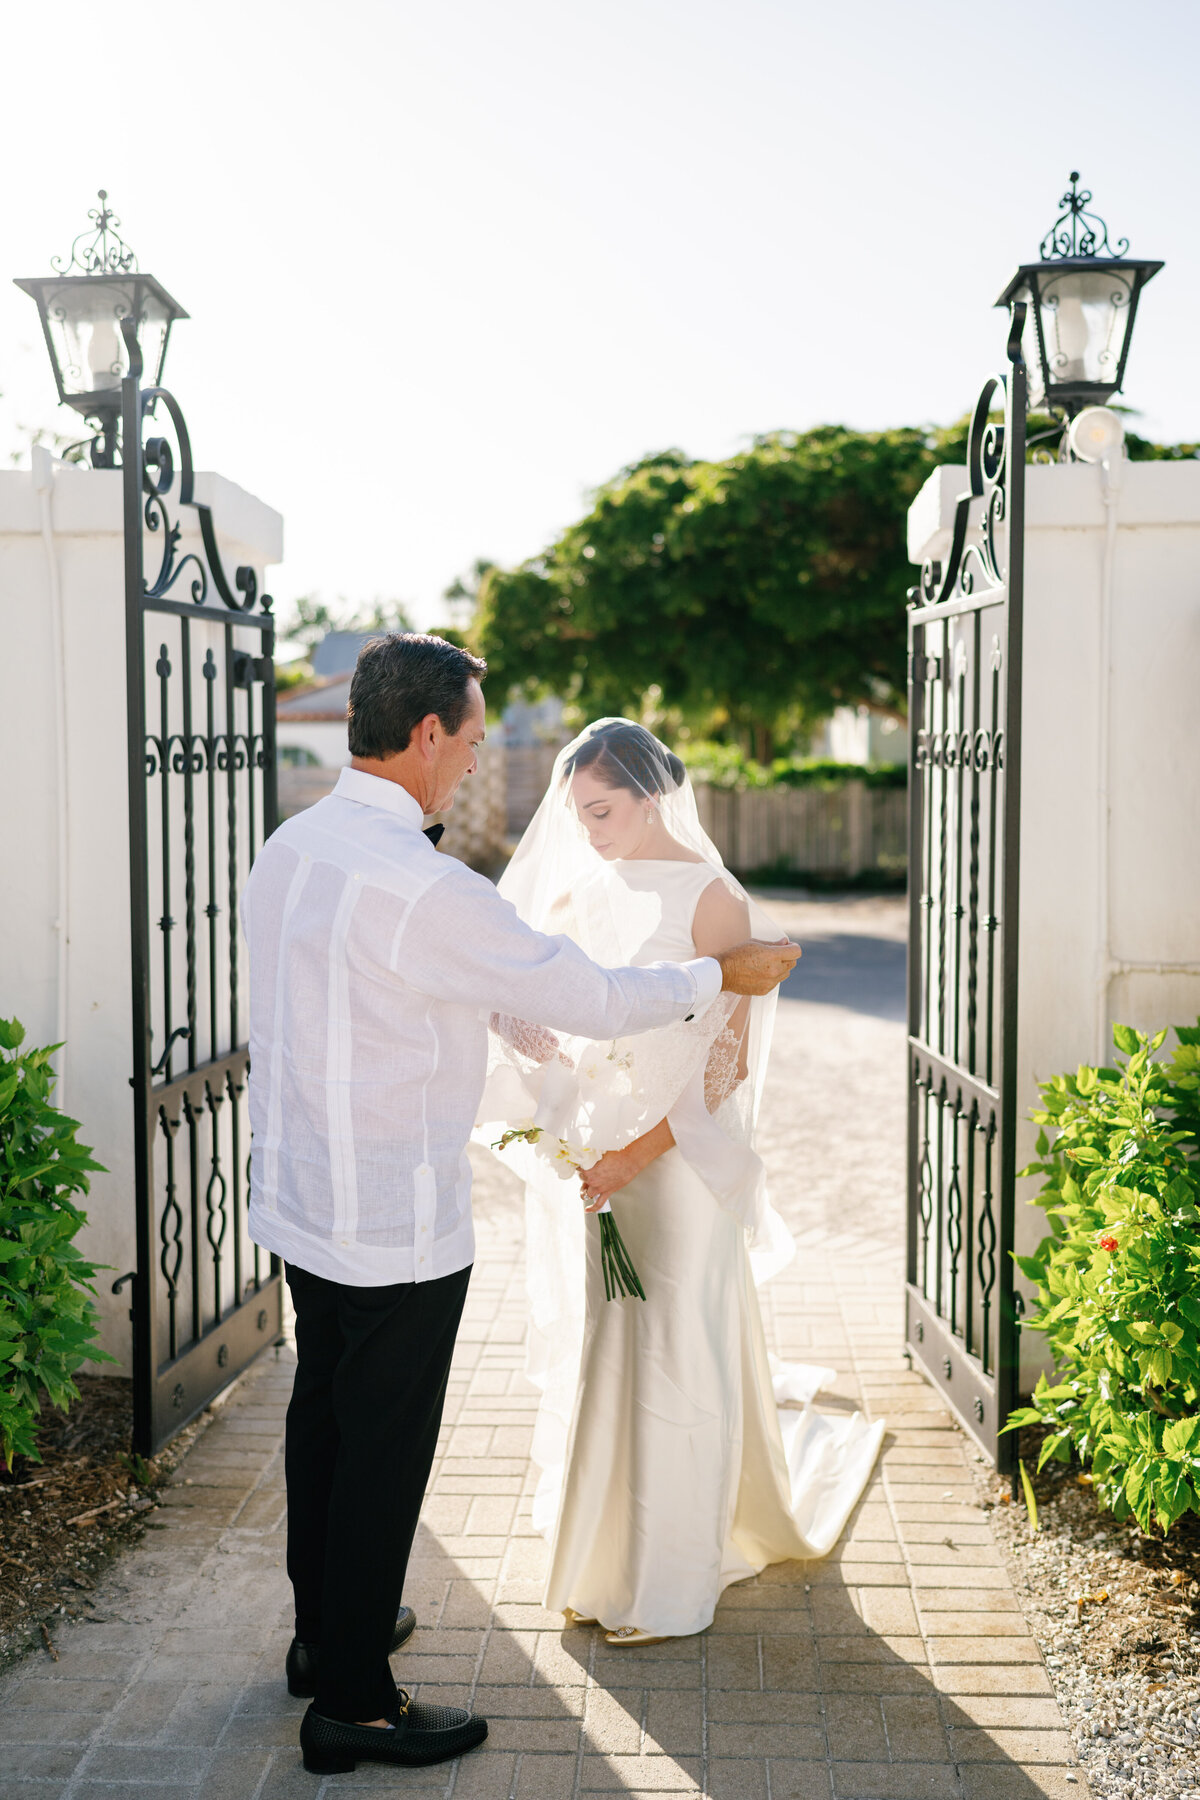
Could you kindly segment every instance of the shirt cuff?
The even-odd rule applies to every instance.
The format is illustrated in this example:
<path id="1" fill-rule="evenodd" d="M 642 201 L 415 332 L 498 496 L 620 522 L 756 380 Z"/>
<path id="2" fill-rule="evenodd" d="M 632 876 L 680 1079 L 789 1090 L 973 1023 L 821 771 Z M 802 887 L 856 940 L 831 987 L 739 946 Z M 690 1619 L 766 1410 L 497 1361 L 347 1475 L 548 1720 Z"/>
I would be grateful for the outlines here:
<path id="1" fill-rule="evenodd" d="M 692 978 L 695 986 L 695 1001 L 685 1017 L 685 1022 L 700 1018 L 721 992 L 723 979 L 721 967 L 716 958 L 705 957 L 687 961 L 682 965 Z"/>

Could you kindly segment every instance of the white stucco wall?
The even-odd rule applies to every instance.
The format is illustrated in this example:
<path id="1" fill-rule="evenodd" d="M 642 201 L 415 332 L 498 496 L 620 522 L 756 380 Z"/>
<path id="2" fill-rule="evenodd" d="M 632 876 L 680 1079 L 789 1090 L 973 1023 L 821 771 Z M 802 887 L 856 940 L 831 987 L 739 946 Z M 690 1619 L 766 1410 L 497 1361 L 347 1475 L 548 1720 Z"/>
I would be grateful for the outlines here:
<path id="1" fill-rule="evenodd" d="M 59 1057 L 58 1103 L 74 1116 L 108 1173 L 93 1177 L 84 1252 L 120 1273 L 134 1265 L 133 1175 L 124 597 L 121 474 L 38 460 L 36 471 L 0 471 L 0 1014 L 21 1018 L 31 1043 L 67 1042 Z M 280 515 L 222 476 L 197 475 L 196 496 L 212 505 L 223 558 L 230 568 L 248 562 L 262 573 L 283 554 Z M 104 1321 L 104 1346 L 128 1368 L 128 1295 L 112 1298 L 110 1273 L 97 1282 Z M 200 546 L 194 512 L 176 509 L 184 550 Z M 65 764 L 59 756 L 55 698 L 60 680 L 65 701 Z"/>
<path id="2" fill-rule="evenodd" d="M 1107 528 L 1106 473 L 1096 465 L 1039 465 L 1028 468 L 1023 665 L 1020 968 L 1018 1010 L 1018 1167 L 1033 1158 L 1036 1129 L 1026 1117 L 1038 1100 L 1037 1082 L 1080 1063 L 1111 1060 L 1111 1024 L 1117 1020 L 1145 1030 L 1195 1022 L 1200 1012 L 1200 798 L 1196 748 L 1200 698 L 1200 463 L 1123 463 L 1112 492 L 1115 525 Z M 910 549 L 915 561 L 947 544 L 954 497 L 965 485 L 965 470 L 941 469 L 928 482 L 910 514 Z M 1016 1247 L 1033 1247 L 1045 1230 L 1041 1210 L 1024 1204 L 1035 1184 L 1019 1183 L 1017 1196 Z M 1040 1339 L 1023 1334 L 1022 1383 L 1039 1367 Z"/>
<path id="3" fill-rule="evenodd" d="M 345 719 L 331 720 L 293 721 L 277 720 L 276 739 L 278 747 L 292 746 L 310 751 L 322 767 L 337 768 L 348 766 L 350 759 L 347 740 L 347 725 Z"/>

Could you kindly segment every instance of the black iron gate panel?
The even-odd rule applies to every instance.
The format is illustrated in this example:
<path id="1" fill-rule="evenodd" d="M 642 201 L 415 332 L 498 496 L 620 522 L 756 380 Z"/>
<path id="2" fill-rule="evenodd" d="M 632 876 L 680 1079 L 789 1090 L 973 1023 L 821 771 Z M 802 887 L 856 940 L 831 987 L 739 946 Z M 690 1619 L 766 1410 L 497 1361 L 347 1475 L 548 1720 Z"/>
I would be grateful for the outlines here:
<path id="1" fill-rule="evenodd" d="M 127 335 L 131 373 L 123 382 L 122 442 L 125 543 L 137 1260 L 132 1304 L 136 1449 L 151 1455 L 280 1333 L 282 1298 L 280 1264 L 248 1239 L 249 1146 L 244 948 L 239 936 L 238 900 L 254 855 L 276 824 L 274 619 L 251 568 L 239 568 L 231 585 L 222 566 L 209 508 L 196 500 L 186 421 L 166 389 L 141 389 L 136 339 Z M 198 516 L 200 547 L 184 549 L 167 504 L 178 486 L 178 503 Z M 146 423 L 159 407 L 169 416 L 172 437 L 142 437 Z"/>
<path id="2" fill-rule="evenodd" d="M 1018 906 L 1020 677 L 1026 382 L 1019 344 L 1024 308 L 1016 308 L 1009 342 L 1010 374 L 988 380 L 973 415 L 969 444 L 969 491 L 958 499 L 948 562 L 927 564 L 909 616 L 910 736 L 908 1051 L 909 1118 L 906 1343 L 909 1351 L 989 1457 L 1006 1466 L 1011 1440 L 998 1435 L 1013 1405 L 1017 1348 L 1012 1271 Z"/>

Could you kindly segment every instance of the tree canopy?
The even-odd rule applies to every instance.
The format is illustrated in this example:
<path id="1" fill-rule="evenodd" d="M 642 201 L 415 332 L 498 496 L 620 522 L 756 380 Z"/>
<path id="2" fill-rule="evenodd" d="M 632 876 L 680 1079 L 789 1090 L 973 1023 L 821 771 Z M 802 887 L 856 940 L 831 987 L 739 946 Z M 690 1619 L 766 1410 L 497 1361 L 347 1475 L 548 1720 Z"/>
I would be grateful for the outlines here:
<path id="1" fill-rule="evenodd" d="M 935 464 L 962 454 L 962 434 L 903 429 L 866 433 L 831 424 L 802 433 L 769 433 L 724 462 L 693 461 L 673 449 L 631 465 L 598 490 L 588 512 L 541 555 L 512 570 L 489 569 L 481 582 L 474 638 L 498 685 L 553 690 L 591 714 L 629 711 L 653 689 L 653 703 L 667 714 L 748 740 L 824 717 L 837 705 L 865 702 L 899 710 L 905 702 L 905 597 L 915 575 L 904 548 L 906 508 Z"/>
<path id="2" fill-rule="evenodd" d="M 906 596 L 915 578 L 905 543 L 907 507 L 935 465 L 966 460 L 967 419 L 949 428 L 861 432 L 837 425 L 759 436 L 747 449 L 723 461 L 698 461 L 672 449 L 630 465 L 595 492 L 587 513 L 543 552 L 512 570 L 478 564 L 478 602 L 471 644 L 488 658 L 493 690 L 553 691 L 588 714 L 636 712 L 732 737 L 768 756 L 772 735 L 790 736 L 844 704 L 868 703 L 899 712 L 905 706 Z M 1194 454 L 1194 446 L 1159 447 L 1129 434 L 1132 457 Z"/>

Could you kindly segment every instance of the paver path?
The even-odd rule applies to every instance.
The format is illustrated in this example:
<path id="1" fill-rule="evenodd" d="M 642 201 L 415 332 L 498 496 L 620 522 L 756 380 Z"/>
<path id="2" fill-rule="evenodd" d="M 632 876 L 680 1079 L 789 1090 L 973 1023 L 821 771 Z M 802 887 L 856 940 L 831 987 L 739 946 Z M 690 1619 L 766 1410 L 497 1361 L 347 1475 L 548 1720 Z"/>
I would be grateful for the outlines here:
<path id="1" fill-rule="evenodd" d="M 838 1551 L 824 1563 L 781 1565 L 725 1594 L 713 1628 L 701 1637 L 624 1652 L 540 1609 L 544 1546 L 529 1527 L 531 1392 L 522 1374 L 521 1220 L 515 1183 L 487 1156 L 477 1158 L 479 1249 L 440 1453 L 406 1592 L 422 1627 L 395 1664 L 400 1679 L 429 1697 L 475 1705 L 492 1722 L 488 1745 L 459 1764 L 415 1773 L 370 1768 L 323 1782 L 302 1772 L 295 1738 L 303 1703 L 289 1700 L 281 1673 L 290 1624 L 284 1557 L 281 1431 L 292 1371 L 286 1352 L 240 1384 L 194 1447 L 143 1543 L 127 1555 L 99 1593 L 98 1618 L 59 1632 L 60 1662 L 33 1657 L 0 1683 L 0 1800 L 203 1795 L 203 1800 L 328 1800 L 345 1790 L 453 1795 L 454 1800 L 569 1800 L 578 1793 L 702 1794 L 725 1800 L 1010 1800 L 1026 1795 L 1085 1796 L 1037 1647 L 1029 1636 L 968 1477 L 964 1439 L 900 1355 L 903 1118 L 902 919 L 898 902 L 869 900 L 779 905 L 778 912 L 809 948 L 782 1007 L 764 1117 L 773 1192 L 799 1239 L 798 1259 L 767 1291 L 768 1332 L 780 1354 L 837 1366 L 838 1389 L 821 1403 L 887 1417 L 889 1431 L 881 1465 Z"/>

